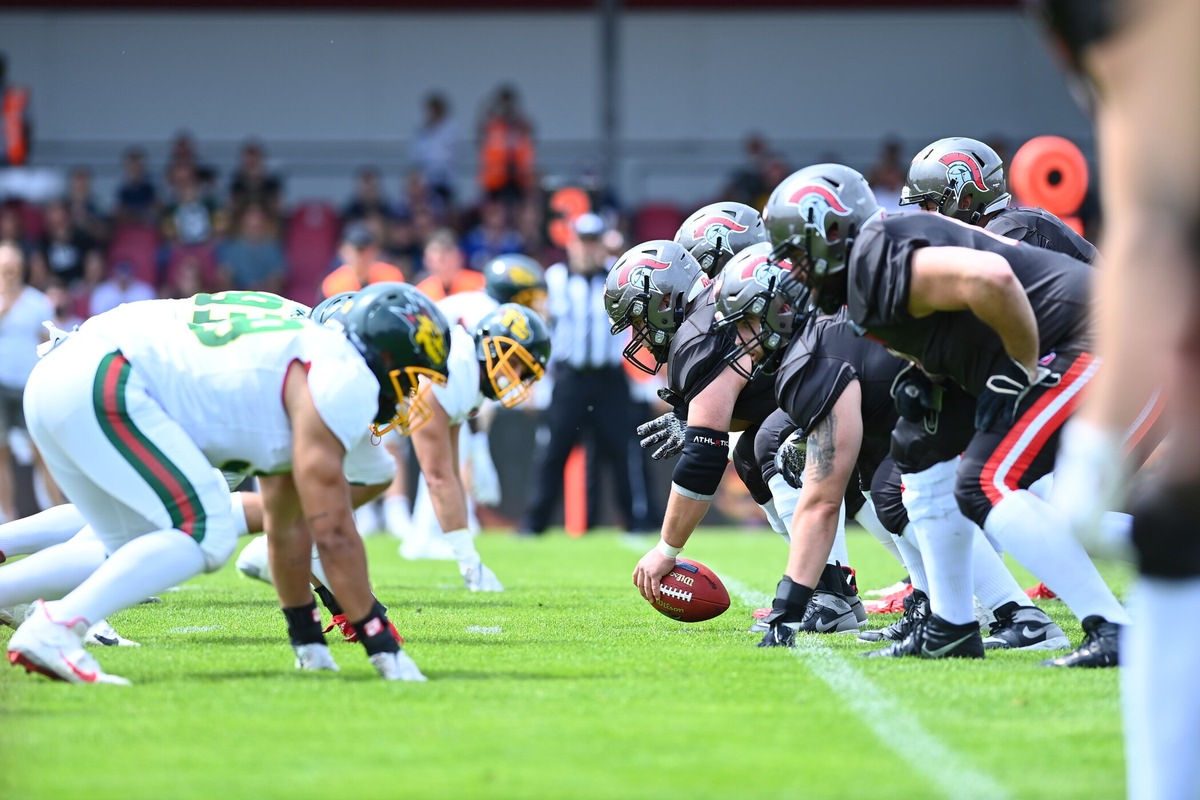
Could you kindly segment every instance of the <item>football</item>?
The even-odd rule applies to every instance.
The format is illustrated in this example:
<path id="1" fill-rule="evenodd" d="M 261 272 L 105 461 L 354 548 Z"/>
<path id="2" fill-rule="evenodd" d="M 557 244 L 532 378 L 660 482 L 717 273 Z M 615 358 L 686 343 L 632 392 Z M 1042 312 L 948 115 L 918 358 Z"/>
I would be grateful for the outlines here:
<path id="1" fill-rule="evenodd" d="M 701 622 L 717 617 L 729 608 L 730 600 L 728 592 L 719 578 L 712 570 L 697 561 L 678 559 L 675 566 L 661 581 L 661 599 L 650 602 L 656 610 L 669 618 L 683 622 Z"/>

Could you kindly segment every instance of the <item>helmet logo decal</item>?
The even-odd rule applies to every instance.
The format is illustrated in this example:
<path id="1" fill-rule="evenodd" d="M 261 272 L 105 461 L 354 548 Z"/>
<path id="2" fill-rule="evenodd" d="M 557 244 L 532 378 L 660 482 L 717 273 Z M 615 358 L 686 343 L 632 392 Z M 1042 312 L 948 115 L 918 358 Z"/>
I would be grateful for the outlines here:
<path id="1" fill-rule="evenodd" d="M 505 310 L 504 316 L 500 319 L 502 325 L 510 330 L 514 338 L 520 341 L 526 341 L 531 338 L 531 334 L 526 316 L 516 309 L 510 308 Z"/>
<path id="2" fill-rule="evenodd" d="M 946 154 L 939 159 L 939 163 L 946 166 L 948 183 L 960 192 L 969 184 L 973 183 L 979 191 L 986 191 L 987 187 L 982 173 L 980 164 L 970 155 L 959 151 L 955 151 Z"/>
<path id="3" fill-rule="evenodd" d="M 433 364 L 438 365 L 445 363 L 447 353 L 442 331 L 433 319 L 423 314 L 415 315 L 416 328 L 412 335 L 413 342 L 423 350 Z"/>
<path id="4" fill-rule="evenodd" d="M 770 261 L 769 255 L 761 255 L 749 259 L 742 268 L 741 278 L 744 282 L 753 279 L 764 287 L 770 288 L 772 278 L 778 279 L 780 270 L 777 266 Z"/>
<path id="5" fill-rule="evenodd" d="M 653 279 L 653 272 L 670 268 L 670 263 L 656 260 L 648 257 L 644 257 L 635 261 L 631 261 L 622 267 L 617 276 L 617 287 L 621 288 L 631 283 L 638 289 L 642 288 L 645 279 L 649 277 L 651 287 L 656 288 Z"/>
<path id="6" fill-rule="evenodd" d="M 734 253 L 729 243 L 729 234 L 746 232 L 749 228 L 728 217 L 718 215 L 704 218 L 696 223 L 692 235 L 695 240 L 702 240 L 715 247 L 719 241 L 721 252 Z"/>
<path id="7" fill-rule="evenodd" d="M 510 267 L 509 276 L 513 283 L 523 286 L 529 286 L 535 284 L 537 279 L 528 269 L 518 266 Z"/>
<path id="8" fill-rule="evenodd" d="M 840 216 L 850 215 L 850 211 L 834 193 L 827 188 L 817 185 L 805 185 L 797 190 L 789 197 L 788 203 L 799 206 L 801 218 L 807 220 L 811 211 L 814 222 L 821 231 L 826 231 L 825 219 L 830 212 Z"/>

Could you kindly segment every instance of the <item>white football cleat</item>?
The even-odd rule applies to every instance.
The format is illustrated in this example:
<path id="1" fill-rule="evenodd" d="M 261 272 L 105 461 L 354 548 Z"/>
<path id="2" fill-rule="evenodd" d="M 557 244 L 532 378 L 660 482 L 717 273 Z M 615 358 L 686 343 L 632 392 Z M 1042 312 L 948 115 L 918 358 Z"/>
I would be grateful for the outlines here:
<path id="1" fill-rule="evenodd" d="M 0 608 L 0 623 L 11 628 L 15 629 L 20 626 L 36 607 L 36 603 L 22 603 L 17 605 Z"/>
<path id="2" fill-rule="evenodd" d="M 52 619 L 44 601 L 38 601 L 35 610 L 13 635 L 8 644 L 8 659 L 15 666 L 24 666 L 27 672 L 36 672 L 50 678 L 76 684 L 104 683 L 118 685 L 131 685 L 127 679 L 105 673 L 95 659 L 83 649 L 83 634 L 88 628 L 86 621 L 80 618 L 67 623 L 58 622 Z"/>
<path id="3" fill-rule="evenodd" d="M 402 650 L 393 653 L 387 652 L 379 653 L 369 656 L 370 661 L 380 676 L 385 680 L 423 682 L 427 680 L 410 656 Z"/>
<path id="4" fill-rule="evenodd" d="M 459 569 L 466 588 L 473 592 L 501 592 L 505 589 L 494 573 L 481 562 L 467 562 L 459 561 Z"/>
<path id="5" fill-rule="evenodd" d="M 102 619 L 88 629 L 84 637 L 84 645 L 92 645 L 130 647 L 141 647 L 140 643 L 124 638 L 105 620 Z"/>
<path id="6" fill-rule="evenodd" d="M 304 644 L 293 646 L 296 656 L 295 665 L 297 669 L 315 671 L 325 670 L 336 672 L 340 669 L 332 657 L 327 645 L 323 644 Z"/>

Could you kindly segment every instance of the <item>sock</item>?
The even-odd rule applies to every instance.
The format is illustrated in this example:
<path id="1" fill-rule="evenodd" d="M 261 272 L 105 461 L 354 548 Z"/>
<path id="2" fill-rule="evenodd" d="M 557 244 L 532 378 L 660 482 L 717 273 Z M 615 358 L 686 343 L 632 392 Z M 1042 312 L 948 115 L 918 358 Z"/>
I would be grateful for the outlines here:
<path id="1" fill-rule="evenodd" d="M 1116 624 L 1128 624 L 1131 619 L 1098 572 L 1083 548 L 1069 532 L 1067 520 L 1055 507 L 1028 491 L 1010 492 L 994 506 L 984 526 L 1021 565 L 1053 589 L 1079 619 L 1092 615 L 1099 615 Z"/>
<path id="2" fill-rule="evenodd" d="M 250 533 L 243 506 L 242 496 L 240 492 L 231 492 L 230 499 L 234 531 L 236 536 L 239 537 Z"/>
<path id="3" fill-rule="evenodd" d="M 1020 606 L 1032 606 L 1032 602 L 1024 592 L 982 531 L 976 528 L 973 549 L 974 578 L 975 582 L 974 593 L 976 598 L 985 609 L 992 611 L 1009 602 L 1015 602 Z"/>
<path id="4" fill-rule="evenodd" d="M 775 509 L 774 501 L 771 500 L 766 503 L 759 506 L 763 511 L 772 530 L 783 537 L 784 541 L 790 543 L 790 533 L 789 526 L 785 525 Z"/>
<path id="5" fill-rule="evenodd" d="M 763 621 L 768 624 L 779 622 L 786 624 L 799 624 L 803 619 L 804 614 L 813 595 L 813 589 L 796 583 L 785 574 L 777 585 L 776 595 L 772 602 L 772 610 Z"/>
<path id="6" fill-rule="evenodd" d="M 330 590 L 326 586 L 322 585 L 314 589 L 318 597 L 326 609 L 333 615 L 344 615 L 344 611 Z"/>
<path id="7" fill-rule="evenodd" d="M 1124 714 L 1128 797 L 1137 800 L 1200 797 L 1200 761 L 1195 756 L 1196 741 L 1200 740 L 1200 685 L 1195 678 L 1196 665 L 1200 663 L 1200 638 L 1180 634 L 1180 621 L 1196 619 L 1200 612 L 1200 577 L 1177 580 L 1140 576 L 1135 583 L 1131 604 L 1133 624 L 1122 629 L 1121 652 L 1121 693 Z"/>
<path id="8" fill-rule="evenodd" d="M 782 476 L 777 474 L 771 477 L 768 482 L 777 514 L 789 533 L 788 539 L 790 543 L 790 530 L 793 518 L 799 499 L 801 490 L 791 487 Z M 829 560 L 844 563 L 849 561 L 845 537 L 845 507 L 843 503 L 839 511 L 838 524 L 831 550 Z"/>
<path id="9" fill-rule="evenodd" d="M 839 563 L 844 564 L 849 562 L 849 558 L 846 540 L 845 524 L 846 518 L 844 501 L 839 509 L 839 514 L 837 526 L 828 559 L 829 563 Z"/>
<path id="10" fill-rule="evenodd" d="M 317 548 L 314 542 L 312 551 L 311 566 L 311 573 L 323 586 L 329 586 L 329 581 L 319 557 Z"/>
<path id="11" fill-rule="evenodd" d="M 928 581 L 922 556 L 911 523 L 905 529 L 903 535 L 895 537 L 895 542 L 902 561 L 908 571 L 910 583 L 915 590 L 928 594 Z"/>
<path id="12" fill-rule="evenodd" d="M 355 629 L 358 633 L 359 639 L 369 656 L 379 653 L 394 653 L 399 651 L 400 647 L 389 631 L 386 614 L 386 608 L 376 599 L 369 615 L 362 620 L 353 623 Z"/>
<path id="13" fill-rule="evenodd" d="M 448 532 L 444 534 L 445 540 L 450 544 L 455 558 L 460 562 L 480 563 L 481 559 L 475 548 L 473 538 L 468 528 L 463 528 L 458 530 Z"/>
<path id="14" fill-rule="evenodd" d="M 869 496 L 866 496 L 863 508 L 854 516 L 854 521 L 866 530 L 903 566 L 904 561 L 898 549 L 895 536 L 888 531 L 878 519 L 874 506 Z"/>
<path id="15" fill-rule="evenodd" d="M 386 495 L 382 501 L 382 506 L 385 525 L 390 534 L 402 539 L 412 525 L 411 508 L 408 498 L 402 495 Z"/>
<path id="16" fill-rule="evenodd" d="M 849 574 L 844 572 L 839 562 L 830 561 L 823 569 L 821 576 L 815 589 L 835 594 L 844 597 L 850 596 L 851 592 L 848 583 Z"/>
<path id="17" fill-rule="evenodd" d="M 37 599 L 59 599 L 79 586 L 104 562 L 106 555 L 104 545 L 95 538 L 78 538 L 45 549 L 0 569 L 0 608 L 31 602 Z"/>
<path id="18" fill-rule="evenodd" d="M 66 542 L 88 523 L 73 504 L 65 504 L 52 507 L 36 514 L 0 525 L 0 554 L 7 558 L 35 553 L 48 547 Z"/>
<path id="19" fill-rule="evenodd" d="M 955 458 L 918 473 L 901 475 L 904 488 L 903 499 L 924 562 L 932 612 L 950 624 L 963 625 L 974 620 L 972 553 L 975 527 L 959 510 L 954 494 L 957 467 L 959 459 Z"/>
<path id="20" fill-rule="evenodd" d="M 204 572 L 206 564 L 202 549 L 191 537 L 175 529 L 166 529 L 138 536 L 116 549 L 78 588 L 66 595 L 57 607 L 66 617 L 81 617 L 92 623 L 133 605 Z"/>
<path id="21" fill-rule="evenodd" d="M 327 644 L 322 629 L 320 615 L 314 601 L 304 606 L 281 609 L 287 623 L 290 642 L 293 646 L 309 644 Z"/>

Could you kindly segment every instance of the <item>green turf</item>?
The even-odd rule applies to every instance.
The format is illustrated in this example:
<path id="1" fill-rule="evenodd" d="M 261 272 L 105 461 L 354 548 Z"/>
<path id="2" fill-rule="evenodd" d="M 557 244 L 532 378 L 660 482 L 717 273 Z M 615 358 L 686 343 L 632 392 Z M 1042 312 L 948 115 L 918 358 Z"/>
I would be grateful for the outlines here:
<path id="1" fill-rule="evenodd" d="M 625 798 L 926 798 L 930 797 L 1101 798 L 1124 794 L 1116 672 L 1039 669 L 1037 654 L 1001 653 L 981 663 L 861 660 L 854 654 L 871 648 L 848 636 L 825 636 L 794 651 L 755 649 L 747 605 L 736 596 L 730 612 L 705 624 L 683 625 L 660 616 L 641 600 L 629 581 L 633 566 L 649 543 L 605 533 L 572 540 L 560 534 L 532 540 L 489 534 L 479 548 L 509 590 L 498 596 L 463 591 L 453 562 L 402 562 L 388 538 L 367 539 L 373 579 L 429 683 L 385 684 L 376 678 L 359 645 L 331 643 L 341 674 L 297 674 L 270 587 L 238 576 L 231 566 L 111 619 L 116 628 L 144 646 L 96 651 L 105 669 L 133 680 L 133 688 L 68 686 L 9 668 L 0 670 L 0 798 L 43 798 Z M 775 535 L 707 529 L 696 536 L 687 554 L 709 564 L 750 599 L 772 595 L 786 552 Z M 902 572 L 865 534 L 855 532 L 849 543 L 863 589 L 890 584 Z M 1080 627 L 1059 602 L 1041 603 L 1077 642 Z M 1112 567 L 1104 573 L 1120 591 L 1129 574 Z"/>

